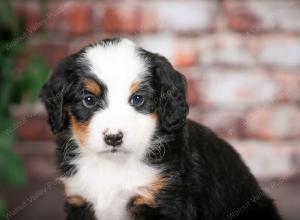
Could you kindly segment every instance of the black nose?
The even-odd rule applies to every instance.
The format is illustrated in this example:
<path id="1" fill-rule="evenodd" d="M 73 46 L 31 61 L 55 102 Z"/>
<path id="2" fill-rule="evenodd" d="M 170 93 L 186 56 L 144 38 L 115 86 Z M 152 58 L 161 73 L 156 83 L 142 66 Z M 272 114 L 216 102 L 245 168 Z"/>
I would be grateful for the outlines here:
<path id="1" fill-rule="evenodd" d="M 104 140 L 106 143 L 107 144 L 114 147 L 120 145 L 122 143 L 123 133 L 121 132 L 116 133 L 118 134 L 105 134 Z"/>

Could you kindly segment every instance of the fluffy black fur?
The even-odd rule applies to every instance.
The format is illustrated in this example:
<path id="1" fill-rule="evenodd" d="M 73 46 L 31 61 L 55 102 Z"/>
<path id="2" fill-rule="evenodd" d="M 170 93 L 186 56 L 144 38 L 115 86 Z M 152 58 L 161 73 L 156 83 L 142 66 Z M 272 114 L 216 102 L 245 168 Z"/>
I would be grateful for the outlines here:
<path id="1" fill-rule="evenodd" d="M 186 101 L 186 82 L 184 76 L 175 70 L 165 58 L 142 49 L 139 49 L 138 53 L 150 63 L 149 71 L 151 75 L 146 79 L 140 91 L 151 101 L 141 109 L 136 109 L 142 114 L 157 113 L 159 124 L 156 137 L 162 136 L 167 137 L 169 141 L 163 145 L 164 155 L 160 152 L 149 154 L 145 161 L 151 165 L 165 168 L 164 176 L 172 176 L 167 185 L 155 196 L 156 204 L 152 206 L 143 205 L 134 208 L 133 220 L 228 220 L 232 219 L 239 220 L 277 220 L 281 219 L 271 199 L 264 193 L 251 173 L 240 157 L 228 143 L 218 137 L 207 128 L 185 118 L 189 110 Z M 58 152 L 58 162 L 62 175 L 69 176 L 76 172 L 76 167 L 69 162 L 77 155 L 72 151 L 78 147 L 74 142 L 68 142 L 71 135 L 69 128 L 69 118 L 65 109 L 70 108 L 73 114 L 79 119 L 88 120 L 93 111 L 98 110 L 105 107 L 105 93 L 101 98 L 103 104 L 83 115 L 80 102 L 84 93 L 81 79 L 94 76 L 89 73 L 89 68 L 81 62 L 76 61 L 81 57 L 82 51 L 72 55 L 61 62 L 50 79 L 45 85 L 41 94 L 42 99 L 45 103 L 49 116 L 49 123 L 53 132 L 57 136 Z M 94 220 L 93 207 L 87 203 L 82 207 L 75 207 L 66 203 L 66 208 L 68 215 L 68 220 Z M 115 40 L 105 40 L 100 44 L 112 44 L 120 42 Z M 129 201 L 127 210 L 132 210 L 132 205 Z"/>

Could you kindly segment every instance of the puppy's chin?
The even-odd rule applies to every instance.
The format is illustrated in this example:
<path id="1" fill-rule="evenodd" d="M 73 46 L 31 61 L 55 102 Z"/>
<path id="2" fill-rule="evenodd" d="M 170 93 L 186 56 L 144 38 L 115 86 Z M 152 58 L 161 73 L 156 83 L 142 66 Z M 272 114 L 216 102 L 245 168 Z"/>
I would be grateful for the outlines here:
<path id="1" fill-rule="evenodd" d="M 116 147 L 118 148 L 111 147 L 107 147 L 107 149 L 99 151 L 98 154 L 130 154 L 130 151 L 127 150 L 122 147 Z"/>
<path id="2" fill-rule="evenodd" d="M 127 149 L 123 146 L 114 147 L 108 146 L 104 146 L 100 148 L 95 147 L 91 148 L 87 146 L 84 147 L 85 150 L 83 151 L 88 151 L 88 152 L 102 157 L 109 156 L 120 156 L 125 155 L 123 156 L 128 156 L 132 154 L 132 152 Z"/>

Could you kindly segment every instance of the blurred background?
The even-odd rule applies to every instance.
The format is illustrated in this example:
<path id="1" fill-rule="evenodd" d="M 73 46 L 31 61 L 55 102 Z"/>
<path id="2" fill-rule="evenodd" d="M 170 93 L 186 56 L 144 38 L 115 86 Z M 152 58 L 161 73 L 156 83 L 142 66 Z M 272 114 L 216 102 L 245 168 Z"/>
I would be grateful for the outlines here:
<path id="1" fill-rule="evenodd" d="M 160 53 L 168 58 L 177 69 L 184 73 L 188 80 L 188 99 L 190 106 L 189 117 L 208 126 L 232 144 L 242 156 L 263 187 L 275 200 L 284 218 L 288 220 L 300 220 L 300 17 L 300 1 L 296 0 L 145 0 L 105 1 L 47 0 L 41 1 L 1 0 L 0 7 L 0 219 L 27 220 L 42 220 L 64 219 L 63 206 L 63 190 L 57 178 L 58 174 L 55 167 L 55 147 L 52 136 L 46 122 L 46 113 L 38 98 L 39 91 L 52 69 L 59 60 L 88 44 L 109 37 L 127 37 L 148 50 Z"/>

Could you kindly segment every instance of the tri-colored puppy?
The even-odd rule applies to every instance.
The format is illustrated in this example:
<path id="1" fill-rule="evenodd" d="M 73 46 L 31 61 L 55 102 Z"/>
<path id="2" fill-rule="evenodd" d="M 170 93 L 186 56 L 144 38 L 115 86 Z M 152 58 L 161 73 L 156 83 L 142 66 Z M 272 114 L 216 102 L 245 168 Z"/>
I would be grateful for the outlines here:
<path id="1" fill-rule="evenodd" d="M 54 71 L 52 76 L 43 88 L 41 95 L 49 115 L 49 123 L 53 132 L 57 136 L 58 152 L 58 166 L 61 172 L 66 195 L 66 204 L 68 219 L 127 220 L 202 220 L 249 219 L 280 220 L 272 201 L 262 190 L 253 176 L 232 147 L 205 127 L 187 119 L 188 107 L 186 100 L 186 82 L 184 76 L 175 70 L 165 58 L 140 48 L 127 39 L 109 39 L 89 46 L 63 60 Z"/>

